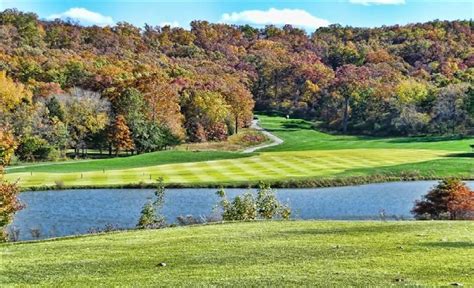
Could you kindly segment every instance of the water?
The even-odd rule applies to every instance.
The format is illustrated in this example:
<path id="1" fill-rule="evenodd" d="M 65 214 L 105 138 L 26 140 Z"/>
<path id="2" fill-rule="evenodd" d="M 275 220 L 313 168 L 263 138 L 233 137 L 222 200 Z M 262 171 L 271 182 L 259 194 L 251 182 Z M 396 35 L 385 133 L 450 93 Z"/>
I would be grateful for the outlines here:
<path id="1" fill-rule="evenodd" d="M 26 208 L 16 214 L 12 227 L 19 232 L 19 240 L 28 240 L 36 238 L 45 238 L 88 233 L 91 229 L 104 227 L 110 225 L 121 228 L 133 228 L 137 223 L 143 204 L 153 196 L 153 189 L 84 189 L 76 190 L 30 192 L 24 192 L 20 194 L 21 201 L 26 204 Z M 418 181 L 416 182 L 398 182 L 327 188 L 295 189 L 277 189 L 277 196 L 281 201 L 289 203 L 296 219 L 379 219 L 381 210 L 391 218 L 411 218 L 410 210 L 415 200 L 420 199 L 437 181 Z M 210 214 L 218 199 L 214 192 L 218 189 L 167 189 L 163 211 L 169 223 L 176 222 L 176 217 L 182 215 L 205 216 Z M 242 193 L 246 189 L 226 189 L 229 198 Z M 468 185 L 474 189 L 474 181 L 469 181 Z M 39 235 L 33 235 L 35 230 L 39 231 Z"/>

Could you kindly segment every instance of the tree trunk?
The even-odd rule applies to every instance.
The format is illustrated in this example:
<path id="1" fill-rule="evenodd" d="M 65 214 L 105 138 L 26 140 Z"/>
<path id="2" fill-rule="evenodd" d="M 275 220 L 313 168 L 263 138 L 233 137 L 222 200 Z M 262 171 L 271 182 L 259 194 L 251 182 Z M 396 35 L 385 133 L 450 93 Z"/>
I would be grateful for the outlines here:
<path id="1" fill-rule="evenodd" d="M 348 122 L 349 104 L 349 97 L 345 97 L 347 98 L 344 98 L 344 107 L 343 124 L 343 132 L 346 133 L 347 131 Z"/>
<path id="2" fill-rule="evenodd" d="M 109 156 L 112 156 L 112 145 L 110 142 L 109 147 Z"/>
<path id="3" fill-rule="evenodd" d="M 239 133 L 238 132 L 238 116 L 236 116 L 235 119 L 235 134 Z"/>

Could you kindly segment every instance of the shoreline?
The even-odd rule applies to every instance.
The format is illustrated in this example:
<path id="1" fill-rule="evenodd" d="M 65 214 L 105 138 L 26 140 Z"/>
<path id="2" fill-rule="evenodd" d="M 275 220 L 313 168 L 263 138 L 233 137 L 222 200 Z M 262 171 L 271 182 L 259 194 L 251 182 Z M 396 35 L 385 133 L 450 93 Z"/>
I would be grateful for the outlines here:
<path id="1" fill-rule="evenodd" d="M 439 176 L 433 175 L 426 176 L 416 175 L 372 175 L 370 176 L 362 176 L 331 178 L 310 178 L 291 180 L 261 181 L 236 182 L 224 183 L 204 183 L 200 184 L 172 183 L 166 183 L 166 188 L 172 189 L 179 188 L 197 189 L 204 188 L 257 188 L 260 182 L 264 182 L 271 185 L 272 188 L 324 188 L 350 186 L 396 182 L 432 181 L 438 181 L 451 178 L 457 178 L 463 181 L 474 181 L 474 176 L 462 177 Z M 59 186 L 55 185 L 49 186 L 42 186 L 22 187 L 20 192 L 33 192 L 67 190 L 96 189 L 150 189 L 155 188 L 154 183 L 129 183 L 131 184 L 105 185 L 87 185 Z"/>

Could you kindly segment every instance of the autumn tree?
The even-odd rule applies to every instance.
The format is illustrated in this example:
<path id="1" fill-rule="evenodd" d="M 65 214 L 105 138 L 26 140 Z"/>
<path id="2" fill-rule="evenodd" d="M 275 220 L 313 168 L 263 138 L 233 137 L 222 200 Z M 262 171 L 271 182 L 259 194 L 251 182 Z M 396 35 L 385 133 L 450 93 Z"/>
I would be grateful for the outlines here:
<path id="1" fill-rule="evenodd" d="M 244 84 L 240 82 L 238 78 L 233 77 L 229 76 L 223 76 L 223 84 L 220 89 L 230 112 L 234 118 L 234 123 L 235 133 L 238 133 L 238 129 L 246 124 L 250 120 L 252 116 L 252 112 L 254 105 L 254 101 L 250 92 L 245 86 Z"/>
<path id="2" fill-rule="evenodd" d="M 424 196 L 422 200 L 417 200 L 411 212 L 419 219 L 433 219 L 437 220 L 442 219 L 458 220 L 463 219 L 474 219 L 474 192 L 469 189 L 466 184 L 459 180 L 455 179 L 442 180 L 438 185 L 434 187 Z"/>
<path id="3" fill-rule="evenodd" d="M 358 67 L 354 65 L 350 64 L 339 67 L 336 71 L 336 75 L 334 81 L 334 88 L 337 92 L 343 99 L 343 109 L 342 130 L 344 133 L 348 131 L 347 130 L 350 114 L 350 106 L 351 100 L 355 99 L 361 95 L 369 76 L 369 73 L 366 67 Z"/>
<path id="4" fill-rule="evenodd" d="M 7 235 L 5 230 L 7 226 L 12 220 L 15 213 L 23 208 L 23 206 L 17 197 L 20 188 L 14 183 L 8 183 L 3 178 L 3 174 L 4 172 L 3 167 L 8 164 L 15 149 L 16 143 L 11 132 L 2 127 L 0 130 L 0 241 L 6 240 Z"/>
<path id="5" fill-rule="evenodd" d="M 124 116 L 120 114 L 116 116 L 109 133 L 109 138 L 112 145 L 115 149 L 115 155 L 117 156 L 121 150 L 130 150 L 134 149 L 134 145 L 129 128 L 126 123 Z"/>
<path id="6" fill-rule="evenodd" d="M 196 91 L 191 91 L 190 93 L 183 102 L 184 107 L 186 110 L 187 119 L 192 121 L 188 123 L 196 123 L 196 126 L 188 126 L 188 134 L 193 138 L 197 132 L 193 129 L 201 129 L 198 127 L 202 126 L 206 134 L 206 139 L 192 139 L 197 141 L 210 140 L 224 140 L 227 136 L 227 130 L 224 122 L 229 114 L 229 106 L 225 101 L 224 97 L 220 93 L 216 92 L 198 90 Z"/>
<path id="7" fill-rule="evenodd" d="M 345 27 L 335 24 L 320 28 L 310 36 L 303 30 L 287 25 L 280 27 L 271 25 L 261 28 L 210 23 L 206 21 L 193 21 L 189 30 L 177 27 L 147 25 L 142 29 L 126 22 L 104 27 L 94 26 L 84 27 L 70 20 L 40 20 L 36 14 L 7 9 L 0 14 L 0 125 L 9 126 L 19 143 L 27 143 L 26 138 L 49 142 L 55 149 L 94 147 L 102 150 L 108 143 L 105 127 L 109 126 L 106 114 L 123 115 L 137 151 L 153 151 L 184 140 L 197 141 L 221 139 L 247 125 L 252 115 L 252 110 L 277 112 L 320 122 L 326 128 L 373 135 L 473 134 L 474 93 L 472 86 L 474 59 L 472 51 L 472 21 L 441 21 L 369 28 Z M 208 121 L 213 117 L 200 116 L 201 103 L 191 98 L 200 93 L 211 93 L 218 99 L 205 105 L 227 111 L 226 116 L 218 121 Z M 98 96 L 99 101 L 83 101 L 69 92 L 75 86 Z M 97 106 L 97 102 L 111 102 L 112 108 L 105 113 Z"/>
<path id="8" fill-rule="evenodd" d="M 470 124 L 471 120 L 467 111 L 468 107 L 469 97 L 468 91 L 469 87 L 467 84 L 454 84 L 440 89 L 439 93 L 434 105 L 432 115 L 432 119 L 434 126 L 438 132 L 455 134 L 457 132 L 464 132 Z"/>
<path id="9" fill-rule="evenodd" d="M 183 136 L 184 132 L 183 127 L 183 118 L 180 112 L 179 97 L 177 89 L 174 85 L 172 85 L 166 75 L 159 73 L 147 76 L 138 79 L 134 84 L 137 90 L 139 90 L 149 109 L 147 109 L 149 119 L 158 124 L 168 127 L 177 136 Z"/>
<path id="10" fill-rule="evenodd" d="M 3 172 L 2 168 L 7 165 L 10 161 L 11 157 L 12 157 L 17 146 L 17 142 L 16 142 L 12 133 L 5 128 L 7 127 L 1 127 L 0 130 L 0 172 Z"/>
<path id="11" fill-rule="evenodd" d="M 106 99 L 101 98 L 100 94 L 84 90 L 77 88 L 73 88 L 69 94 L 59 96 L 58 98 L 65 110 L 65 121 L 68 127 L 72 142 L 75 149 L 76 157 L 79 153 L 79 151 L 82 147 L 84 155 L 86 137 L 98 132 L 106 128 L 109 122 L 110 104 Z"/>
<path id="12" fill-rule="evenodd" d="M 7 76 L 5 71 L 0 71 L 0 110 L 1 114 L 9 112 L 19 105 L 23 101 L 31 101 L 31 93 L 25 88 L 23 84 L 19 83 L 16 83 L 11 79 Z"/>

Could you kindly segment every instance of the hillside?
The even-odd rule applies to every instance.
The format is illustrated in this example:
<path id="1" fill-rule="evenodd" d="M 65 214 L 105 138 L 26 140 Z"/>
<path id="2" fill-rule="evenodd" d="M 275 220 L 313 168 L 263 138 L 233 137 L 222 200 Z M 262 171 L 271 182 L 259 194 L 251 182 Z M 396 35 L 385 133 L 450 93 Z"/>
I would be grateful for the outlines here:
<path id="1" fill-rule="evenodd" d="M 325 130 L 347 134 L 388 136 L 469 135 L 473 133 L 474 97 L 472 86 L 474 58 L 472 47 L 472 23 L 468 21 L 440 21 L 366 29 L 333 25 L 319 29 L 309 35 L 303 30 L 286 25 L 282 28 L 271 26 L 259 29 L 249 27 L 194 21 L 190 24 L 191 29 L 146 26 L 142 28 L 123 22 L 110 27 L 82 26 L 70 21 L 43 21 L 34 14 L 8 9 L 0 13 L 0 119 L 2 134 L 11 135 L 15 140 L 17 157 L 22 161 L 56 160 L 64 157 L 67 149 L 74 149 L 76 158 L 87 156 L 87 149 L 107 151 L 112 155 L 125 151 L 150 152 L 166 149 L 184 142 L 222 141 L 250 124 L 253 111 L 276 111 L 284 115 L 317 121 Z"/>

